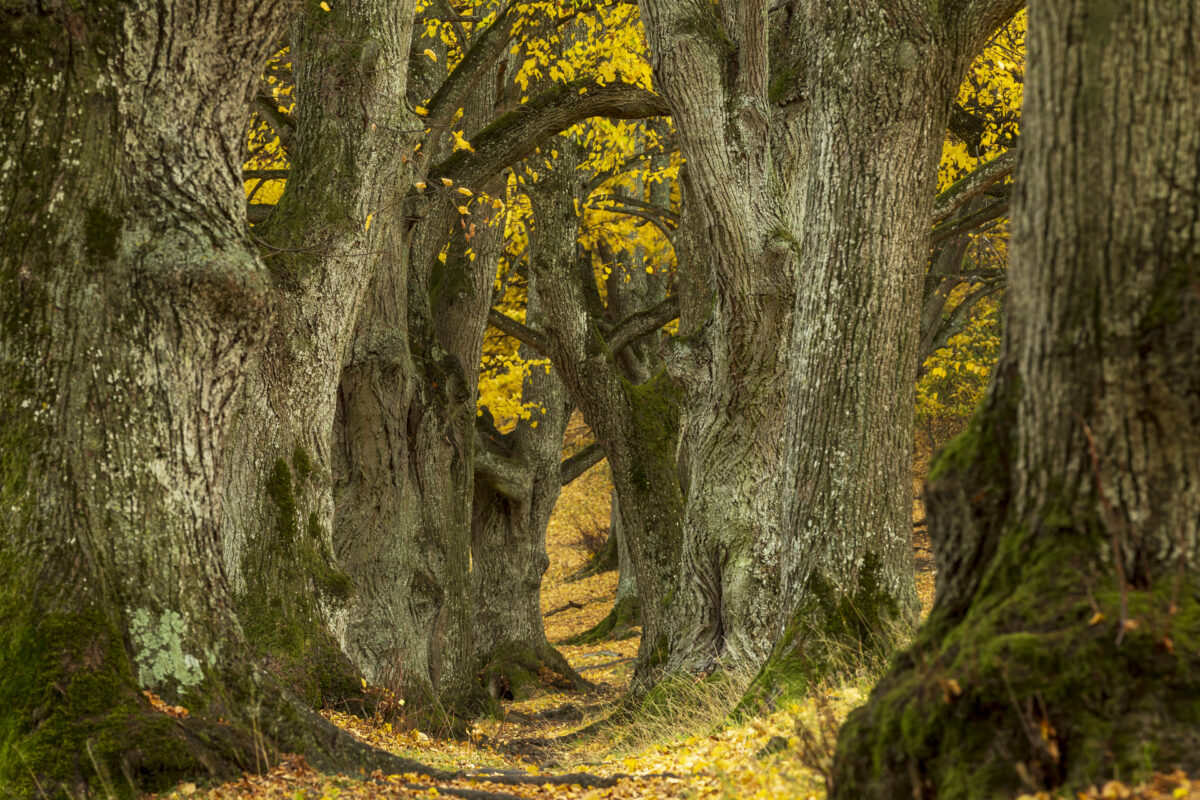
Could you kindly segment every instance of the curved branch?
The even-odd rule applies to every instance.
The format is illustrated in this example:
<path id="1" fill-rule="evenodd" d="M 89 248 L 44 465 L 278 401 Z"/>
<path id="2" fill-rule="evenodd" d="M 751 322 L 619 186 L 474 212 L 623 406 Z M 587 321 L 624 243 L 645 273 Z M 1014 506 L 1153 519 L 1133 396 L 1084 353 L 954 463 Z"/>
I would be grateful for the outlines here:
<path id="1" fill-rule="evenodd" d="M 1012 173 L 1016 163 L 1016 150 L 1010 150 L 981 165 L 936 196 L 933 217 L 934 224 L 943 222 L 969 201 L 984 193 L 992 186 Z"/>
<path id="2" fill-rule="evenodd" d="M 679 306 L 677 298 L 671 296 L 651 308 L 633 313 L 618 323 L 609 337 L 608 346 L 614 356 L 634 342 L 658 330 L 679 316 Z"/>
<path id="3" fill-rule="evenodd" d="M 443 81 L 429 103 L 429 114 L 425 121 L 426 125 L 436 128 L 447 126 L 457 110 L 465 105 L 469 97 L 484 76 L 500 62 L 512 37 L 514 18 L 519 15 L 517 2 L 510 2 L 490 25 L 478 33 L 458 65 Z"/>
<path id="4" fill-rule="evenodd" d="M 935 245 L 978 228 L 990 221 L 997 219 L 1008 213 L 1009 207 L 1009 200 L 1005 198 L 996 201 L 979 211 L 963 218 L 950 220 L 934 227 L 930 239 L 931 245 Z"/>
<path id="5" fill-rule="evenodd" d="M 277 100 L 267 95 L 258 94 L 253 101 L 253 108 L 272 126 L 279 138 L 280 145 L 284 151 L 290 155 L 295 139 L 295 123 L 291 116 L 279 111 Z"/>
<path id="6" fill-rule="evenodd" d="M 465 186 L 480 186 L 503 169 L 530 155 L 553 136 L 588 118 L 599 116 L 627 119 L 669 115 L 669 108 L 661 97 L 634 84 L 614 83 L 602 85 L 589 78 L 558 85 L 497 119 L 474 136 L 470 141 L 474 151 L 460 150 L 435 167 L 430 174 L 430 183 L 443 176 Z"/>
<path id="7" fill-rule="evenodd" d="M 639 218 L 659 229 L 674 246 L 674 238 L 677 228 L 661 217 L 647 212 L 625 207 L 604 207 L 589 205 L 590 209 Z"/>

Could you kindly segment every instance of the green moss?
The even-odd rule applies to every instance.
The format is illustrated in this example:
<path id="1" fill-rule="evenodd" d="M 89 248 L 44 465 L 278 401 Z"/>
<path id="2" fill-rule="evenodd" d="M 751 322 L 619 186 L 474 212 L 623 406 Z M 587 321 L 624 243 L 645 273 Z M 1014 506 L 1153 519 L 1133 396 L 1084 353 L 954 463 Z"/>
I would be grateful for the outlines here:
<path id="1" fill-rule="evenodd" d="M 487 663 L 480 669 L 480 681 L 494 699 L 528 700 L 541 686 L 539 672 L 543 665 L 539 656 L 526 645 L 510 641 L 494 648 Z"/>
<path id="2" fill-rule="evenodd" d="M 353 596 L 355 588 L 352 580 L 336 563 L 328 549 L 326 533 L 315 509 L 306 517 L 305 536 L 298 536 L 300 523 L 296 489 L 299 484 L 284 458 L 277 459 L 266 479 L 265 492 L 275 509 L 275 521 L 268 534 L 246 553 L 242 563 L 248 589 L 236 598 L 238 613 L 249 642 L 273 676 L 315 708 L 329 701 L 361 698 L 361 684 L 356 673 L 325 626 L 317 598 L 341 604 Z M 292 460 L 298 476 L 311 477 L 315 469 L 306 451 L 297 445 Z"/>
<path id="3" fill-rule="evenodd" d="M 151 711 L 136 686 L 120 635 L 106 616 L 93 608 L 70 614 L 47 614 L 35 618 L 28 608 L 27 597 L 15 603 L 11 593 L 0 606 L 0 666 L 5 678 L 0 683 L 0 797 L 68 798 L 82 795 L 125 797 L 136 796 L 129 782 L 144 791 L 162 790 L 201 769 L 171 717 Z"/>
<path id="4" fill-rule="evenodd" d="M 622 380 L 632 413 L 633 438 L 637 456 L 634 460 L 632 477 L 639 491 L 652 494 L 670 492 L 673 485 L 678 493 L 674 479 L 674 453 L 678 436 L 681 395 L 680 389 L 668 375 L 664 367 L 642 385 Z"/>
<path id="5" fill-rule="evenodd" d="M 276 527 L 283 541 L 290 543 L 296 540 L 298 526 L 296 501 L 292 481 L 292 474 L 285 459 L 278 458 L 267 478 L 266 489 L 267 495 L 275 505 L 277 516 Z"/>
<path id="6" fill-rule="evenodd" d="M 896 644 L 896 634 L 905 627 L 899 605 L 884 587 L 882 563 L 873 552 L 865 554 L 853 592 L 840 591 L 815 570 L 803 595 L 805 600 L 794 612 L 772 653 L 747 691 L 736 712 L 739 716 L 756 713 L 765 706 L 803 696 L 815 685 L 831 677 L 881 667 Z"/>
<path id="7" fill-rule="evenodd" d="M 617 640 L 625 639 L 637 634 L 632 629 L 641 624 L 640 604 L 637 597 L 625 597 L 616 603 L 604 619 L 588 630 L 564 640 L 562 644 L 571 645 L 590 644 L 608 639 Z"/>
<path id="8" fill-rule="evenodd" d="M 850 715 L 839 743 L 836 797 L 871 798 L 913 796 L 915 775 L 920 796 L 974 799 L 1013 795 L 1024 787 L 1016 765 L 1038 785 L 1071 792 L 1116 776 L 1132 783 L 1155 769 L 1200 769 L 1200 676 L 1193 666 L 1199 655 L 1200 608 L 1194 576 L 1188 576 L 1178 592 L 1179 608 L 1173 616 L 1166 613 L 1177 588 L 1167 576 L 1151 589 L 1124 592 L 1130 618 L 1139 622 L 1117 642 L 1122 597 L 1096 555 L 1094 522 L 1086 514 L 1074 528 L 1008 530 L 965 618 L 930 620 L 911 649 L 897 657 L 865 707 Z M 1104 620 L 1092 625 L 1096 609 Z M 934 617 L 947 613 L 935 607 Z"/>
<path id="9" fill-rule="evenodd" d="M 90 206 L 84 212 L 84 253 L 94 267 L 103 267 L 117 258 L 119 240 L 123 223 L 121 219 L 111 214 L 105 209 L 99 206 Z"/>
<path id="10" fill-rule="evenodd" d="M 314 473 L 314 466 L 310 456 L 305 448 L 301 444 L 297 443 L 294 448 L 292 459 L 292 466 L 294 470 L 297 493 L 303 491 L 303 487 Z"/>

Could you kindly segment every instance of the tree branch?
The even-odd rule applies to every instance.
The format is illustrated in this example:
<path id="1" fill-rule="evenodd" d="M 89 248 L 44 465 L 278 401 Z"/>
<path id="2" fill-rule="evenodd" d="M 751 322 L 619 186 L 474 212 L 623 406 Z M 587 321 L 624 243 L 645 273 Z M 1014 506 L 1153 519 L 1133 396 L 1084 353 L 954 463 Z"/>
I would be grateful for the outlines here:
<path id="1" fill-rule="evenodd" d="M 946 0 L 942 5 L 942 16 L 948 30 L 956 32 L 955 41 L 961 49 L 959 55 L 966 58 L 972 58 L 980 52 L 985 44 L 992 35 L 1026 5 L 1025 0 Z"/>
<path id="2" fill-rule="evenodd" d="M 446 177 L 466 186 L 480 186 L 503 169 L 530 155 L 551 137 L 590 117 L 599 116 L 630 119 L 669 115 L 669 109 L 663 99 L 652 92 L 628 83 L 599 84 L 589 78 L 558 85 L 502 116 L 475 135 L 470 141 L 474 151 L 460 150 L 435 167 L 430 174 L 430 185 L 438 178 Z"/>
<path id="3" fill-rule="evenodd" d="M 243 170 L 242 175 L 243 180 L 263 179 L 264 180 L 280 180 L 287 179 L 290 174 L 290 169 L 253 169 L 249 170 Z"/>
<path id="4" fill-rule="evenodd" d="M 566 486 L 586 472 L 590 468 L 605 459 L 605 451 L 598 442 L 594 442 L 561 462 L 560 469 L 561 486 Z"/>
<path id="5" fill-rule="evenodd" d="M 517 500 L 528 497 L 532 489 L 532 476 L 528 466 L 518 459 L 501 455 L 488 448 L 486 437 L 478 428 L 475 432 L 476 438 L 474 469 L 476 477 L 484 481 L 497 492 L 507 498 Z"/>
<path id="6" fill-rule="evenodd" d="M 631 208 L 615 207 L 600 207 L 593 205 L 588 205 L 591 209 L 613 213 L 622 214 L 639 218 L 655 226 L 674 244 L 674 235 L 677 228 L 662 218 L 653 214 Z"/>
<path id="7" fill-rule="evenodd" d="M 290 116 L 280 111 L 277 101 L 268 95 L 258 94 L 253 101 L 253 108 L 272 126 L 279 138 L 281 146 L 286 153 L 290 154 L 295 138 L 295 123 Z"/>
<path id="8" fill-rule="evenodd" d="M 981 285 L 965 297 L 941 323 L 936 331 L 930 339 L 930 343 L 922 355 L 918 370 L 918 380 L 926 373 L 925 362 L 931 354 L 946 346 L 951 338 L 965 329 L 968 321 L 969 310 L 980 301 L 1004 288 L 1005 282 Z"/>
<path id="9" fill-rule="evenodd" d="M 493 327 L 529 346 L 542 355 L 546 355 L 546 340 L 544 335 L 532 329 L 520 322 L 508 316 L 497 309 L 491 308 L 488 315 L 488 323 Z"/>
<path id="10" fill-rule="evenodd" d="M 619 203 L 656 214 L 677 225 L 680 217 L 669 209 L 617 192 L 592 197 L 591 203 Z"/>
<path id="11" fill-rule="evenodd" d="M 935 197 L 933 220 L 935 224 L 943 222 L 969 201 L 982 194 L 992 186 L 1012 173 L 1016 160 L 1016 151 L 1010 150 L 977 167 L 970 173 L 957 181 Z"/>
<path id="12" fill-rule="evenodd" d="M 465 105 L 469 97 L 486 73 L 500 63 L 512 36 L 513 18 L 519 15 L 517 2 L 510 2 L 491 24 L 477 34 L 458 65 L 443 81 L 430 101 L 426 123 L 429 127 L 438 128 L 447 127 L 457 110 Z M 467 46 L 464 38 L 463 47 Z"/>
<path id="13" fill-rule="evenodd" d="M 247 220 L 249 223 L 256 224 L 263 222 L 267 219 L 275 208 L 275 204 L 257 203 L 249 203 L 247 206 Z"/>
<path id="14" fill-rule="evenodd" d="M 1009 203 L 1007 197 L 994 202 L 977 212 L 960 219 L 955 219 L 944 222 L 934 227 L 930 239 L 931 246 L 935 246 L 946 240 L 978 228 L 990 221 L 997 219 L 1008 213 Z"/>
<path id="15" fill-rule="evenodd" d="M 614 356 L 634 342 L 658 330 L 679 316 L 679 306 L 677 298 L 672 295 L 651 308 L 633 313 L 617 324 L 608 339 L 608 346 Z"/>

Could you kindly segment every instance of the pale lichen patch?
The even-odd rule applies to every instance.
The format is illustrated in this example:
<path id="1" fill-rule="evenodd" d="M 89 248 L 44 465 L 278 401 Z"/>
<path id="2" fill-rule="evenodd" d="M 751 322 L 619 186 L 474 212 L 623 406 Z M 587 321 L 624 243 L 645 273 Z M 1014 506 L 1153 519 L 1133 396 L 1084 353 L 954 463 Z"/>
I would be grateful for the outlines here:
<path id="1" fill-rule="evenodd" d="M 156 618 L 153 613 L 144 608 L 134 610 L 130 616 L 129 630 L 134 643 L 139 683 L 143 688 L 153 689 L 173 681 L 183 688 L 200 684 L 203 678 L 200 661 L 194 656 L 184 652 L 183 645 L 187 630 L 186 620 L 176 611 L 168 609 Z"/>

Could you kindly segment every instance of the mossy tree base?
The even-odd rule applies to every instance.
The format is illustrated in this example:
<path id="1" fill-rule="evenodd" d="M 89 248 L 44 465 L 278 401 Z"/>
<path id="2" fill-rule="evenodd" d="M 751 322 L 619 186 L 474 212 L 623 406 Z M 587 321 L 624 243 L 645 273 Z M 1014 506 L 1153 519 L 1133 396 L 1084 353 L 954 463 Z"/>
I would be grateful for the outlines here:
<path id="1" fill-rule="evenodd" d="M 877 685 L 866 707 L 852 713 L 841 734 L 835 766 L 835 798 L 990 798 L 1043 789 L 1075 790 L 1116 778 L 1132 783 L 1158 769 L 1200 771 L 1200 587 L 1191 580 L 1125 592 L 1128 622 L 1122 627 L 1121 594 L 1085 544 L 1088 540 L 1065 528 L 1052 535 L 1009 534 L 965 618 L 935 611 L 914 645 L 895 660 L 889 674 Z"/>
<path id="2" fill-rule="evenodd" d="M 641 625 L 641 612 L 639 599 L 635 596 L 618 599 L 608 614 L 592 628 L 562 641 L 565 645 L 578 645 L 591 644 L 606 640 L 623 640 L 638 634 L 635 628 Z"/>
<path id="3" fill-rule="evenodd" d="M 496 647 L 480 671 L 481 684 L 493 701 L 529 699 L 537 691 L 548 687 L 580 691 L 592 688 L 591 684 L 580 676 L 557 650 L 547 645 L 541 653 L 521 643 L 509 642 Z"/>
<path id="4" fill-rule="evenodd" d="M 792 615 L 791 620 L 735 710 L 737 716 L 773 711 L 777 705 L 804 696 L 823 682 L 858 673 L 877 671 L 884 666 L 896 646 L 910 634 L 914 623 L 901 613 L 901 605 L 887 590 L 879 559 L 868 553 L 858 576 L 858 583 L 853 592 L 840 593 L 816 571 L 809 579 L 804 601 Z"/>

